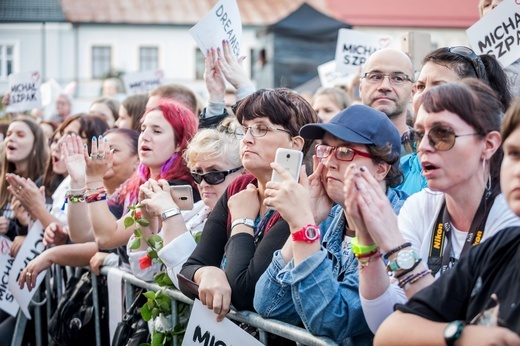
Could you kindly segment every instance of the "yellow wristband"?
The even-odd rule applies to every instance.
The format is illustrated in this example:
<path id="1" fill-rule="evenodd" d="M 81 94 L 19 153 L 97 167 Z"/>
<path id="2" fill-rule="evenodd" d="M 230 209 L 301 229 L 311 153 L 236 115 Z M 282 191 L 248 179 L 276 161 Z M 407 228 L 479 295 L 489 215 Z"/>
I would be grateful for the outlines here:
<path id="1" fill-rule="evenodd" d="M 357 237 L 353 237 L 355 238 L 352 238 L 350 244 L 351 244 L 351 248 L 354 254 L 357 255 L 363 255 L 368 254 L 374 251 L 378 246 L 377 244 L 369 245 L 363 245 L 359 244 Z"/>

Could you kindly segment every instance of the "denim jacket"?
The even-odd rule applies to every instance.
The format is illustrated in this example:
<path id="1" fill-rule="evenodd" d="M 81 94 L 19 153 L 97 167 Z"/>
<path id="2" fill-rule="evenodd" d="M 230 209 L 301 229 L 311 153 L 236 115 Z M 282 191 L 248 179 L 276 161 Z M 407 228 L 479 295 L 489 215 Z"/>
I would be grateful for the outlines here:
<path id="1" fill-rule="evenodd" d="M 373 336 L 366 323 L 361 306 L 358 287 L 358 267 L 357 262 L 348 244 L 345 264 L 341 265 L 341 258 L 343 235 L 345 220 L 342 208 L 334 207 L 337 212 L 322 240 L 322 249 L 306 259 L 295 267 L 293 261 L 287 264 L 283 260 L 279 250 L 274 253 L 273 260 L 267 270 L 260 278 L 256 285 L 254 304 L 255 310 L 264 317 L 276 319 L 295 325 L 303 323 L 306 328 L 311 334 L 328 337 L 343 345 L 371 345 Z"/>
<path id="2" fill-rule="evenodd" d="M 350 244 L 347 245 L 344 264 L 341 261 L 343 236 L 345 221 L 343 209 L 340 205 L 334 205 L 326 220 L 319 225 L 323 234 L 321 250 L 306 259 L 295 267 L 293 260 L 288 264 L 284 262 L 279 250 L 274 253 L 273 260 L 266 271 L 257 282 L 254 300 L 255 310 L 261 315 L 268 318 L 272 318 L 296 325 L 302 323 L 308 331 L 315 335 L 326 336 L 343 345 L 371 345 L 373 336 L 367 326 L 360 303 L 358 275 L 358 263 L 350 248 Z M 394 211 L 398 214 L 408 194 L 388 187 L 387 195 Z"/>

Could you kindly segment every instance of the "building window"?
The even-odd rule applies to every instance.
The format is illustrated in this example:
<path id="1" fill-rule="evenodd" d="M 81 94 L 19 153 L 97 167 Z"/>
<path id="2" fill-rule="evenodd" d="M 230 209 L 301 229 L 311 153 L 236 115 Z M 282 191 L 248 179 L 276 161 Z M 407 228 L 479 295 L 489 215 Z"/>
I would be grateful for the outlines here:
<path id="1" fill-rule="evenodd" d="M 156 47 L 140 47 L 139 59 L 140 65 L 140 71 L 150 71 L 157 70 L 158 68 L 158 48 Z"/>
<path id="2" fill-rule="evenodd" d="M 205 57 L 201 50 L 197 48 L 196 47 L 195 58 L 195 71 L 196 79 L 199 80 L 203 80 L 204 78 L 205 64 Z"/>
<path id="3" fill-rule="evenodd" d="M 4 45 L 0 44 L 0 79 L 7 79 L 8 75 L 12 73 L 13 73 L 14 59 L 14 45 Z"/>
<path id="4" fill-rule="evenodd" d="M 92 49 L 92 79 L 101 79 L 105 77 L 111 70 L 111 47 L 107 46 L 93 46 Z"/>

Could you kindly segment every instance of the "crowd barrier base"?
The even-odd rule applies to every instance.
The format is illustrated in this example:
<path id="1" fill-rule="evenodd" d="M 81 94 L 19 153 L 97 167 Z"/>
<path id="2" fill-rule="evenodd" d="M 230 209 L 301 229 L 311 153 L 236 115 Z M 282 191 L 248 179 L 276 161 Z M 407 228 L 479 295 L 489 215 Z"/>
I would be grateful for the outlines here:
<path id="1" fill-rule="evenodd" d="M 257 329 L 259 334 L 259 339 L 262 344 L 268 345 L 268 334 L 276 335 L 294 341 L 299 345 L 314 346 L 339 345 L 329 338 L 314 336 L 305 329 L 276 320 L 263 318 L 256 313 L 248 311 L 238 311 L 232 310 L 227 314 L 227 318 L 238 322 L 245 323 Z M 149 290 L 156 291 L 163 289 L 164 293 L 172 299 L 172 321 L 173 325 L 177 325 L 177 304 L 180 302 L 192 305 L 193 301 L 176 289 L 164 289 L 152 282 L 146 282 L 139 279 L 127 272 L 112 268 L 101 268 L 101 275 L 108 275 L 109 270 L 117 270 L 121 275 L 124 282 L 126 294 L 126 302 L 125 306 L 129 307 L 132 301 L 132 293 L 135 287 L 143 288 Z M 42 321 L 41 306 L 46 302 L 39 302 L 39 297 L 36 293 L 33 304 L 35 324 L 36 346 L 42 346 L 44 337 L 50 340 L 49 336 L 42 335 Z M 92 275 L 94 309 L 95 313 L 96 341 L 96 346 L 109 346 L 101 344 L 101 338 L 99 314 L 99 306 L 96 277 Z M 21 346 L 27 323 L 26 317 L 20 312 L 17 317 L 16 325 L 11 346 Z M 62 293 L 61 284 L 56 284 L 56 277 L 52 278 L 54 285 L 51 285 L 50 271 L 48 271 L 48 278 L 44 281 L 48 292 L 53 288 L 58 289 L 57 296 L 60 297 Z M 172 346 L 180 346 L 179 342 L 175 336 L 172 341 Z M 50 320 L 51 312 L 47 309 L 47 321 Z M 53 272 L 58 273 L 62 271 L 58 268 L 54 268 Z"/>

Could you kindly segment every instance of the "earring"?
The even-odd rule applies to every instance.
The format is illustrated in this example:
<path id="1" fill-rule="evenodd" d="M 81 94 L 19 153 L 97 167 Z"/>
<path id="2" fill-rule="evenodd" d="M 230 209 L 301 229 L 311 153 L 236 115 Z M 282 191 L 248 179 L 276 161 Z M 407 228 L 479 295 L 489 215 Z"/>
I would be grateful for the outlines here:
<path id="1" fill-rule="evenodd" d="M 487 161 L 484 157 L 483 162 L 483 173 L 484 181 L 486 182 L 485 187 L 485 197 L 486 199 L 490 197 L 491 193 L 492 185 L 491 178 L 491 174 L 487 174 L 486 165 Z M 487 179 L 486 177 L 487 175 Z"/>

